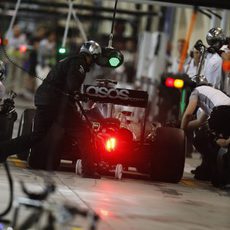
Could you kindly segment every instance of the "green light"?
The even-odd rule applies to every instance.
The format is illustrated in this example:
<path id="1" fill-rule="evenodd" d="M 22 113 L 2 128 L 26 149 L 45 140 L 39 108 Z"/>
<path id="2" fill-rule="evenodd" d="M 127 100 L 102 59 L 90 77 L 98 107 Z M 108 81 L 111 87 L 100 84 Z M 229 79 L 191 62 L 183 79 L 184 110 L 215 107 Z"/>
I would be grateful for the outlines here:
<path id="1" fill-rule="evenodd" d="M 62 47 L 60 48 L 59 49 L 59 53 L 62 54 L 66 53 L 66 49 Z"/>
<path id="2" fill-rule="evenodd" d="M 109 62 L 112 67 L 116 67 L 120 64 L 120 60 L 119 59 L 115 57 L 111 57 L 109 60 Z"/>

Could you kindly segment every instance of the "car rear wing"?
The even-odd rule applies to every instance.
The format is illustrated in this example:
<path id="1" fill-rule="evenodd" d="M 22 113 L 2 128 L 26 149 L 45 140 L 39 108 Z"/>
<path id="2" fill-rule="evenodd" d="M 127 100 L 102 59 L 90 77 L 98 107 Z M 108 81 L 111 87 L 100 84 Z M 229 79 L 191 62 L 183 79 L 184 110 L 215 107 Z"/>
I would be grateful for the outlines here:
<path id="1" fill-rule="evenodd" d="M 148 94 L 146 91 L 134 90 L 122 88 L 116 88 L 94 85 L 84 85 L 83 88 L 83 95 L 89 99 L 95 102 L 102 103 L 109 103 L 119 105 L 123 105 L 127 106 L 143 108 L 145 109 L 144 116 L 144 120 L 142 124 L 141 141 L 141 143 L 144 143 L 144 139 L 146 124 L 147 114 L 148 98 Z"/>
<path id="2" fill-rule="evenodd" d="M 84 85 L 83 88 L 83 94 L 87 97 L 95 102 L 104 103 L 110 103 L 119 105 L 123 105 L 136 107 L 147 108 L 148 102 L 148 94 L 146 91 L 134 90 L 122 88 L 109 88 L 104 86 L 90 85 Z"/>

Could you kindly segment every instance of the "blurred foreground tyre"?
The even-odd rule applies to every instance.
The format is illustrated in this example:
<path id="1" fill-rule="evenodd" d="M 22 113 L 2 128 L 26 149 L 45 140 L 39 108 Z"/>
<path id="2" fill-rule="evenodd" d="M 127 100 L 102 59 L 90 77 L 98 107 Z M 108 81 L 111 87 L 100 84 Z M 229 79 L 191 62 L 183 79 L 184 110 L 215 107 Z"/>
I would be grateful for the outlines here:
<path id="1" fill-rule="evenodd" d="M 31 133 L 33 128 L 33 122 L 35 114 L 35 109 L 25 109 L 25 110 L 22 114 L 20 118 L 18 132 L 17 136 L 26 135 Z M 25 161 L 26 161 L 29 155 L 30 151 L 31 150 L 26 150 L 28 151 L 21 152 L 17 154 L 18 159 Z"/>
<path id="2" fill-rule="evenodd" d="M 165 182 L 176 183 L 180 181 L 183 175 L 184 169 L 186 150 L 186 140 L 185 135 L 183 130 L 176 128 L 167 127 L 157 128 L 157 135 L 152 147 L 151 157 L 151 161 L 150 174 L 152 180 L 161 181 Z"/>

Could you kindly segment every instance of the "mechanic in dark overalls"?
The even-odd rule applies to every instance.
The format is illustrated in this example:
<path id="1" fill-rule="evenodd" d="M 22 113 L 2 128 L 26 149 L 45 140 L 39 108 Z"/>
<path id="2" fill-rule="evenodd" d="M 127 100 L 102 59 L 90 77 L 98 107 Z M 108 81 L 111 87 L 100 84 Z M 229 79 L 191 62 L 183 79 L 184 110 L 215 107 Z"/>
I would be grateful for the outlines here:
<path id="1" fill-rule="evenodd" d="M 69 130 L 75 129 L 75 135 L 81 154 L 83 170 L 83 177 L 94 178 L 99 178 L 99 175 L 95 173 L 92 153 L 93 153 L 91 140 L 91 132 L 89 127 L 82 118 L 81 114 L 76 108 L 75 102 L 73 98 L 77 92 L 80 92 L 81 87 L 87 73 L 96 61 L 96 60 L 101 53 L 101 48 L 98 43 L 92 41 L 88 41 L 81 46 L 79 54 L 68 57 L 60 61 L 49 73 L 46 78 L 37 90 L 35 94 L 35 99 L 36 113 L 34 119 L 33 133 L 28 136 L 23 136 L 16 138 L 4 143 L 0 143 L 0 161 L 3 161 L 10 155 L 16 154 L 25 150 L 31 147 L 31 152 L 28 161 L 30 167 L 37 169 L 55 169 L 61 150 L 66 146 L 63 146 L 64 140 Z"/>
<path id="2" fill-rule="evenodd" d="M 230 124 L 229 120 L 230 116 L 230 97 L 221 91 L 210 86 L 206 85 L 202 85 L 195 88 L 192 92 L 190 96 L 188 105 L 183 116 L 181 124 L 181 128 L 185 130 L 192 130 L 196 129 L 195 134 L 194 141 L 194 145 L 199 153 L 201 153 L 202 157 L 202 162 L 200 166 L 193 172 L 195 174 L 194 178 L 202 180 L 214 180 L 216 176 L 216 165 L 217 155 L 220 147 L 228 147 L 230 140 Z M 196 119 L 194 119 L 194 113 L 198 107 L 202 110 L 198 114 Z M 230 163 L 230 161 L 225 163 L 230 164 Z M 229 184 L 230 182 L 230 175 L 229 177 Z M 230 171 L 230 165 L 229 166 Z"/>

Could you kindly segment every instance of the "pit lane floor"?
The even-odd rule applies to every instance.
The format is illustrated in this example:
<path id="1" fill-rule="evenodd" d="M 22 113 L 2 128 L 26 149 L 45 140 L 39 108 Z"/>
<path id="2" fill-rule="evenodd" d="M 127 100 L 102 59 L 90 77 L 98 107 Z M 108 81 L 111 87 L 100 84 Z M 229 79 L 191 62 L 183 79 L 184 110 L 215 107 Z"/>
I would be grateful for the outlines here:
<path id="1" fill-rule="evenodd" d="M 189 171 L 200 161 L 198 155 L 194 154 L 192 159 L 187 159 L 185 169 L 184 176 L 180 183 L 176 184 L 163 183 L 140 179 L 128 178 L 128 176 L 119 181 L 113 177 L 105 176 L 98 180 L 81 178 L 73 172 L 56 171 L 49 175 L 55 181 L 57 188 L 56 192 L 50 196 L 49 202 L 59 204 L 67 202 L 77 206 L 95 211 L 101 218 L 98 227 L 99 230 L 128 229 L 136 230 L 143 229 L 147 230 L 160 229 L 188 229 L 192 230 L 211 229 L 219 230 L 230 229 L 230 191 L 215 188 L 208 182 L 195 181 Z M 15 194 L 15 200 L 19 197 L 25 197 L 20 186 L 19 181 L 24 181 L 29 189 L 33 191 L 41 191 L 44 184 L 44 172 L 27 169 L 25 163 L 21 162 L 13 157 L 8 160 L 10 166 L 14 182 Z M 0 210 L 5 209 L 9 195 L 9 191 L 7 179 L 1 164 L 0 169 L 0 188 L 1 192 L 0 201 Z M 88 220 L 81 218 L 76 218 L 69 223 L 68 227 L 59 229 L 86 229 L 81 227 L 86 226 Z M 23 207 L 20 216 L 22 221 L 29 211 Z M 12 219 L 13 208 L 6 218 Z"/>
<path id="2" fill-rule="evenodd" d="M 73 172 L 61 171 L 56 171 L 49 175 L 55 182 L 57 186 L 56 192 L 50 196 L 49 202 L 59 204 L 67 202 L 80 207 L 93 210 L 100 215 L 101 219 L 98 225 L 98 230 L 134 230 L 173 229 L 177 230 L 184 229 L 194 230 L 211 229 L 219 230 L 230 229 L 230 191 L 215 188 L 208 182 L 203 182 L 194 180 L 190 170 L 200 164 L 200 158 L 198 154 L 193 154 L 193 157 L 186 159 L 185 169 L 183 178 L 180 183 L 174 184 L 155 182 L 143 179 L 130 178 L 127 176 L 120 181 L 111 176 L 105 176 L 98 180 L 81 178 Z M 26 197 L 21 190 L 19 182 L 21 180 L 25 182 L 27 187 L 33 191 L 41 191 L 44 184 L 44 172 L 27 169 L 25 163 L 18 160 L 13 156 L 8 160 L 14 181 L 15 199 L 19 197 Z M 2 165 L 0 165 L 0 212 L 5 208 L 9 197 L 9 191 L 7 179 Z M 79 217 L 77 217 L 62 229 L 86 229 L 87 220 Z M 28 214 L 29 210 L 22 209 L 20 216 L 21 221 Z M 13 209 L 5 218 L 12 219 Z"/>

